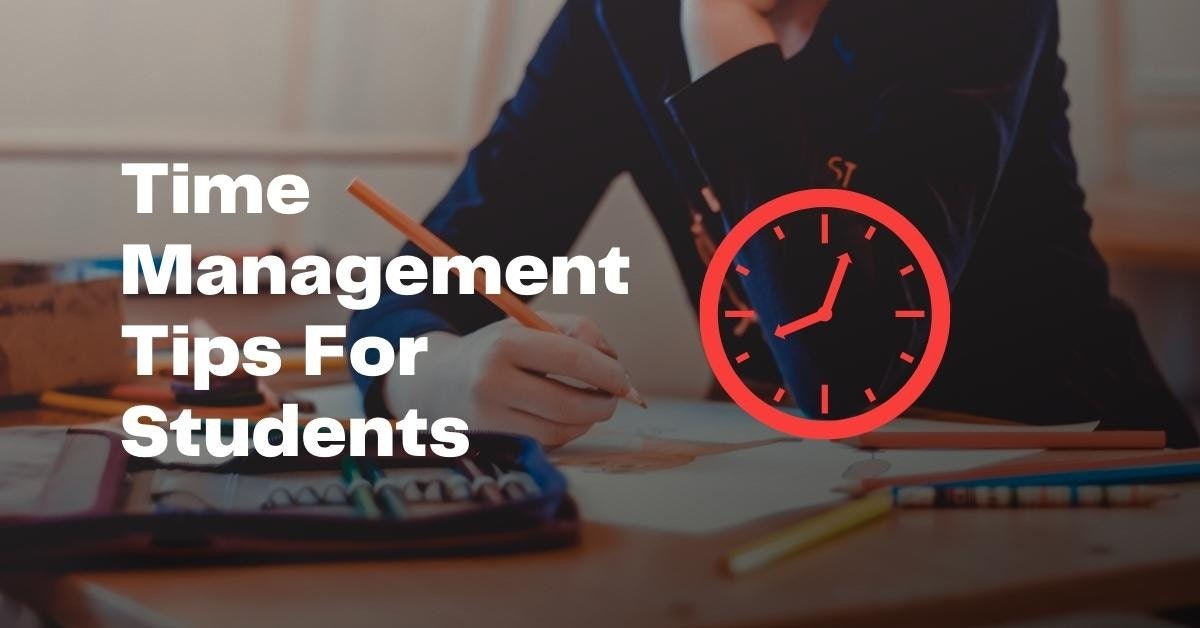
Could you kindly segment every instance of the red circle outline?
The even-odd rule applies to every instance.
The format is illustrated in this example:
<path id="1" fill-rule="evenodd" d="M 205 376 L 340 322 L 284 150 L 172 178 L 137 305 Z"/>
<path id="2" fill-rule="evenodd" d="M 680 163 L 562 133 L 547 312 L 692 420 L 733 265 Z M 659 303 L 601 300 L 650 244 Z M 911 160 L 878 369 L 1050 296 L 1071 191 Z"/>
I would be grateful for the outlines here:
<path id="1" fill-rule="evenodd" d="M 943 358 L 949 335 L 950 301 L 949 289 L 941 264 L 929 243 L 908 219 L 888 205 L 869 196 L 844 189 L 810 189 L 785 194 L 764 204 L 747 215 L 734 226 L 716 249 L 703 280 L 699 305 L 699 323 L 702 346 L 707 360 L 717 380 L 738 406 L 759 422 L 778 431 L 798 437 L 831 440 L 861 435 L 885 425 L 913 405 L 931 382 Z M 907 382 L 892 396 L 859 415 L 835 420 L 812 420 L 786 413 L 757 397 L 735 373 L 721 339 L 718 315 L 723 282 L 736 254 L 751 237 L 769 224 L 788 214 L 819 208 L 833 208 L 863 215 L 893 232 L 912 253 L 925 280 L 930 297 L 930 330 L 928 339 Z"/>

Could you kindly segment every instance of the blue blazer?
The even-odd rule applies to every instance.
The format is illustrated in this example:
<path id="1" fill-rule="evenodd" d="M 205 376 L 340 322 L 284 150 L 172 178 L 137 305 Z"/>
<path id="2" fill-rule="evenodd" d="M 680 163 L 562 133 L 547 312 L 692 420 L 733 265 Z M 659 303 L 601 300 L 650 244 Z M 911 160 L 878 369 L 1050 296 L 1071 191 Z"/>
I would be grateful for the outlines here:
<path id="1" fill-rule="evenodd" d="M 425 225 L 469 257 L 566 254 L 609 184 L 621 173 L 630 173 L 667 241 L 694 304 L 706 265 L 696 249 L 691 228 L 695 219 L 715 242 L 741 217 L 768 199 L 796 189 L 846 186 L 887 202 L 914 222 L 934 247 L 952 287 L 951 338 L 941 369 L 919 405 L 1036 423 L 1097 420 L 1106 428 L 1164 428 L 1173 445 L 1194 445 L 1197 434 L 1150 358 L 1132 313 L 1110 295 L 1106 266 L 1093 245 L 1069 137 L 1056 4 L 1049 0 L 985 0 L 831 1 L 806 49 L 786 60 L 777 46 L 755 47 L 691 83 L 679 27 L 679 2 L 634 0 L 568 0 L 530 61 L 524 78 Z M 746 377 L 786 387 L 802 411 L 815 413 L 817 382 L 853 378 L 873 346 L 897 340 L 894 326 L 863 333 L 862 320 L 804 338 L 776 339 L 773 326 L 814 309 L 813 295 L 823 295 L 832 263 L 792 249 L 751 244 L 742 252 L 759 269 L 733 290 L 757 312 L 761 325 L 739 337 L 726 329 L 731 351 L 771 357 L 747 365 Z M 376 307 L 352 316 L 350 341 L 369 334 L 393 339 L 439 330 L 464 334 L 499 319 L 501 313 L 480 296 L 386 295 Z M 882 286 L 901 260 L 885 250 L 855 252 L 856 289 L 848 289 L 839 311 L 884 298 L 907 298 Z M 384 412 L 375 382 L 359 377 L 370 411 Z M 833 413 L 854 413 L 867 401 L 858 396 L 837 399 Z M 878 378 L 874 389 L 885 395 L 904 379 L 893 371 Z M 722 210 L 710 212 L 702 188 L 711 189 Z M 421 256 L 410 244 L 402 253 Z"/>

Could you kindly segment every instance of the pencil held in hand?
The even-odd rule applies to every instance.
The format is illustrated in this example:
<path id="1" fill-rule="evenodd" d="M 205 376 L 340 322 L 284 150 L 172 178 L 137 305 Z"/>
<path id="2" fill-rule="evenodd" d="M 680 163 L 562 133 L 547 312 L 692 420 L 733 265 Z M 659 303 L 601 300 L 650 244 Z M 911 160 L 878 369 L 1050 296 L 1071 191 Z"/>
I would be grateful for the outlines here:
<path id="1" fill-rule="evenodd" d="M 408 237 L 410 241 L 431 256 L 448 258 L 460 255 L 457 251 L 415 220 L 409 217 L 360 179 L 356 178 L 347 187 L 348 192 L 373 211 Z M 485 297 L 505 313 L 525 327 L 541 331 L 562 334 L 560 329 L 540 316 L 531 308 L 510 292 L 502 288 L 496 293 L 489 293 L 485 288 L 484 278 L 480 270 L 473 278 L 476 292 Z M 621 396 L 643 408 L 648 406 L 631 383 Z"/>

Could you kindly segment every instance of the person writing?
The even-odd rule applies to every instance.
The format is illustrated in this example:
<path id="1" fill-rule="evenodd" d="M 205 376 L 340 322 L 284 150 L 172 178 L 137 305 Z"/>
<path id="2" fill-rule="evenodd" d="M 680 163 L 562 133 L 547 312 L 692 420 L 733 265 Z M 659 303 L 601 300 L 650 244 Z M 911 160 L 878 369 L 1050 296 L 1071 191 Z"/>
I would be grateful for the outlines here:
<path id="1" fill-rule="evenodd" d="M 1161 428 L 1173 446 L 1196 445 L 1196 431 L 1153 364 L 1132 313 L 1110 295 L 1106 266 L 1093 245 L 1069 137 L 1063 62 L 1058 58 L 1058 8 L 1052 0 L 914 0 L 897 4 L 864 0 L 683 0 L 679 2 L 569 0 L 546 33 L 521 84 L 424 225 L 467 255 L 551 257 L 567 251 L 611 181 L 629 172 L 662 230 L 694 305 L 712 246 L 734 223 L 767 200 L 798 189 L 839 187 L 874 196 L 907 216 L 930 242 L 950 282 L 954 315 L 950 342 L 938 375 L 919 402 L 923 406 L 1034 423 L 1099 420 L 1103 428 Z M 526 433 L 551 446 L 566 443 L 611 415 L 629 380 L 604 334 L 584 317 L 547 315 L 566 335 L 524 330 L 477 296 L 389 295 L 351 320 L 351 337 L 428 335 L 430 353 L 415 377 L 358 378 L 369 411 L 412 407 L 466 419 L 472 427 Z M 771 331 L 796 315 L 829 279 L 829 269 L 796 250 L 759 244 L 750 249 L 757 271 L 726 287 L 727 300 L 754 308 L 758 321 L 727 321 L 727 336 L 743 350 L 772 358 L 748 364 L 747 378 L 786 388 L 800 411 L 812 417 L 817 405 L 814 382 L 855 369 L 856 346 L 878 341 L 891 332 L 777 336 Z M 894 253 L 856 250 L 838 305 L 889 298 L 873 278 L 897 268 Z M 831 415 L 859 412 L 866 400 L 839 400 Z M 893 375 L 877 383 L 883 393 L 900 385 Z"/>

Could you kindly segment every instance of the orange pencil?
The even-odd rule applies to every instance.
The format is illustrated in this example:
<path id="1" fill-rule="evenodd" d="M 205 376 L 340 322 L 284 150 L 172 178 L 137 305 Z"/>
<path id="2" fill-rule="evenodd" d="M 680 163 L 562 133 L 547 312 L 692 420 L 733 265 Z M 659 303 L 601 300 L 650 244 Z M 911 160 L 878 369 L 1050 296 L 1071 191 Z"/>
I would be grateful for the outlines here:
<path id="1" fill-rule="evenodd" d="M 400 210 L 360 179 L 356 178 L 347 186 L 347 191 L 365 205 L 404 234 L 416 245 L 431 256 L 448 258 L 460 255 L 451 246 Z M 559 329 L 538 315 L 535 311 L 514 295 L 503 288 L 496 294 L 486 293 L 483 272 L 478 270 L 473 278 L 476 292 L 489 300 L 507 315 L 526 327 L 546 332 L 561 333 Z M 623 397 L 645 409 L 646 403 L 632 385 Z"/>
<path id="2" fill-rule="evenodd" d="M 1053 432 L 1039 431 L 1017 432 L 876 432 L 841 441 L 865 449 L 1163 449 L 1166 445 L 1165 431 L 1139 431 Z"/>

